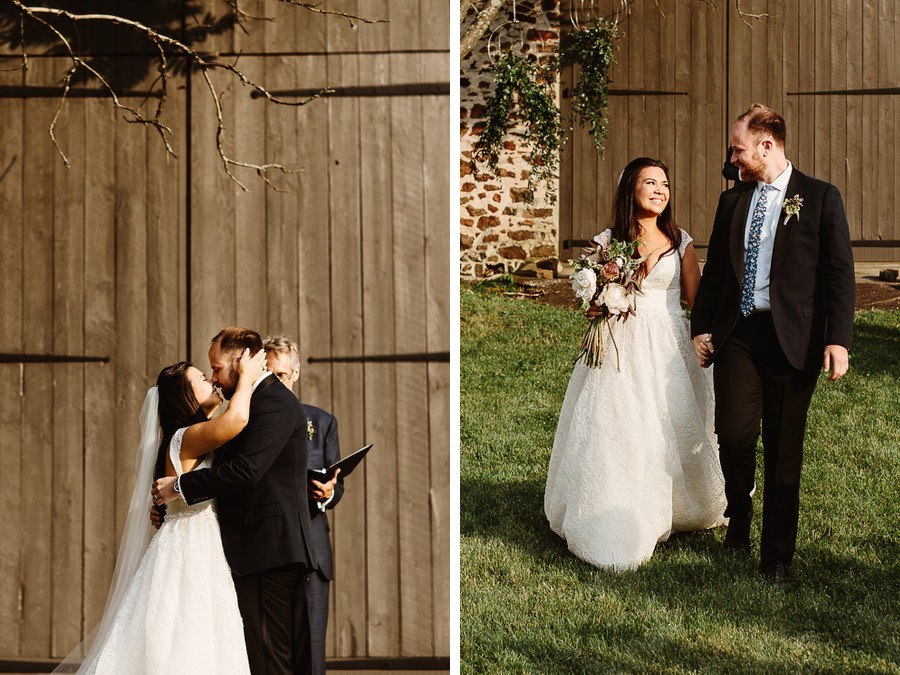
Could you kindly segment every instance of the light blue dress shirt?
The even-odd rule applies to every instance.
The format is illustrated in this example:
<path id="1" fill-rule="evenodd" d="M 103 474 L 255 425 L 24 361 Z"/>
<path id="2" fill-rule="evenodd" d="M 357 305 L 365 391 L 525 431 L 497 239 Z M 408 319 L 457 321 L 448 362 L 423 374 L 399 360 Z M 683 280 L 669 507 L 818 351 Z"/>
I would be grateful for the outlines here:
<path id="1" fill-rule="evenodd" d="M 756 311 L 767 311 L 771 309 L 769 292 L 772 256 L 777 229 L 780 225 L 782 207 L 786 196 L 787 186 L 792 173 L 792 165 L 788 161 L 788 167 L 770 184 L 775 190 L 769 190 L 767 197 L 767 207 L 764 221 L 760 233 L 760 244 L 753 295 L 754 307 Z M 756 204 L 760 197 L 762 187 L 766 183 L 759 181 L 752 195 L 744 233 L 744 249 L 746 254 L 752 217 Z"/>

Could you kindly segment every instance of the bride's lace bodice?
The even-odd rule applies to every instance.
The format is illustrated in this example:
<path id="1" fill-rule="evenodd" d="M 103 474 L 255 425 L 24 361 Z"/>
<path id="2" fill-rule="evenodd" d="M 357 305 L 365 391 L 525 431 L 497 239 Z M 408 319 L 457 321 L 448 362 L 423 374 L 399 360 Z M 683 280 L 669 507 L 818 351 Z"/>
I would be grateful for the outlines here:
<path id="1" fill-rule="evenodd" d="M 641 281 L 641 293 L 636 298 L 636 316 L 646 311 L 663 311 L 675 314 L 681 314 L 681 260 L 687 247 L 693 240 L 687 232 L 681 230 L 681 243 L 677 250 L 668 252 L 663 255 L 657 260 L 647 276 Z"/>
<path id="2" fill-rule="evenodd" d="M 189 506 L 180 497 L 167 504 L 166 519 L 179 516 L 183 514 L 195 513 L 202 510 L 214 508 L 214 500 L 208 500 Z M 176 471 L 176 475 L 180 477 L 183 473 L 180 455 L 184 434 L 188 427 L 184 427 L 177 430 L 170 441 L 169 450 L 169 457 Z M 209 453 L 191 471 L 195 471 L 212 467 L 213 453 Z"/>

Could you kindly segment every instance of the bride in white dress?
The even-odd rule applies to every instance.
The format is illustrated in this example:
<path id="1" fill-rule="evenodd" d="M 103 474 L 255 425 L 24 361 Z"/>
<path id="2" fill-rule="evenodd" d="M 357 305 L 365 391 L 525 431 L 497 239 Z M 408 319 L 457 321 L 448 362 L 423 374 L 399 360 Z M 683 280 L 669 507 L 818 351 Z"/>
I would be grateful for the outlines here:
<path id="1" fill-rule="evenodd" d="M 134 490 L 104 615 L 94 633 L 65 660 L 56 672 L 76 672 L 125 675 L 189 673 L 194 674 L 250 674 L 242 621 L 229 567 L 224 556 L 214 499 L 188 507 L 182 499 L 170 504 L 163 523 L 155 535 L 149 523 L 151 485 L 155 477 L 208 468 L 212 462 L 211 451 L 237 435 L 247 425 L 252 385 L 265 370 L 265 351 L 251 357 L 246 349 L 238 364 L 239 382 L 226 412 L 214 419 L 209 419 L 223 400 L 202 372 L 185 361 L 163 369 L 145 399 L 141 415 L 142 437 Z"/>
<path id="2" fill-rule="evenodd" d="M 636 299 L 636 316 L 609 323 L 619 356 L 619 368 L 610 334 L 603 336 L 607 351 L 602 368 L 595 369 L 579 364 L 574 367 L 561 410 L 549 465 L 544 502 L 545 512 L 553 531 L 565 539 L 571 552 L 594 566 L 619 570 L 634 569 L 651 557 L 657 543 L 666 540 L 672 531 L 705 529 L 724 523 L 724 486 L 714 428 L 712 372 L 698 367 L 681 301 L 691 306 L 699 284 L 700 269 L 689 235 L 675 226 L 670 205 L 667 167 L 657 160 L 638 158 L 625 167 L 616 193 L 613 228 L 600 235 L 630 242 L 641 237 L 640 256 L 646 256 L 640 294 Z"/>

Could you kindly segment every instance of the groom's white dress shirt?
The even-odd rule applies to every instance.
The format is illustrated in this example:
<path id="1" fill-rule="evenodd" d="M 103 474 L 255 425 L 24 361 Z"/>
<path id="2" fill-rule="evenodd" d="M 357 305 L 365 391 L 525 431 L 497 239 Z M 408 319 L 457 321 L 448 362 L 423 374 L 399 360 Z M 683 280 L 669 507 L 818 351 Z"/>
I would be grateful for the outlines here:
<path id="1" fill-rule="evenodd" d="M 771 310 L 769 291 L 772 255 L 777 228 L 782 225 L 780 221 L 782 208 L 786 195 L 787 186 L 792 173 L 792 166 L 789 161 L 787 167 L 770 185 L 773 189 L 769 190 L 767 197 L 767 207 L 765 217 L 760 234 L 760 245 L 757 264 L 753 298 L 755 311 L 767 311 Z M 761 194 L 761 190 L 765 183 L 759 180 L 751 198 L 750 206 L 745 226 L 744 239 L 745 253 L 748 247 L 750 227 L 754 210 Z"/>

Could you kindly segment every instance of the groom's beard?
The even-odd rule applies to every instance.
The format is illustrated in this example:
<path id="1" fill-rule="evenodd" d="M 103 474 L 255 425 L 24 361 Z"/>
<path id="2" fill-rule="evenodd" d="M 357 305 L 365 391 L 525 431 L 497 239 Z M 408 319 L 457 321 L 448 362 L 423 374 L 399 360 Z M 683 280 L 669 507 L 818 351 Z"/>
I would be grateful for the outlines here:
<path id="1" fill-rule="evenodd" d="M 740 172 L 740 180 L 744 182 L 754 182 L 762 180 L 766 167 L 760 155 L 756 152 L 749 162 L 733 162 L 737 166 Z"/>

